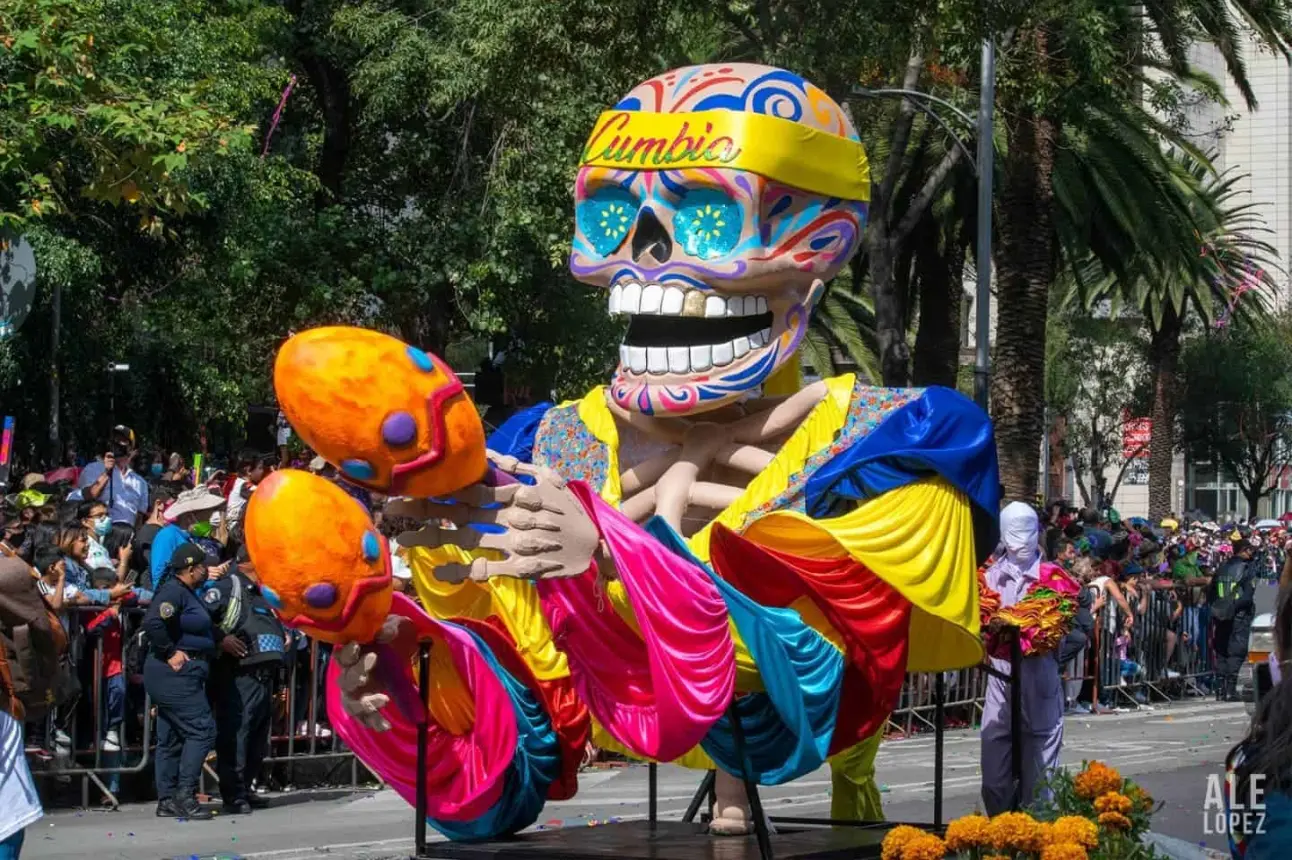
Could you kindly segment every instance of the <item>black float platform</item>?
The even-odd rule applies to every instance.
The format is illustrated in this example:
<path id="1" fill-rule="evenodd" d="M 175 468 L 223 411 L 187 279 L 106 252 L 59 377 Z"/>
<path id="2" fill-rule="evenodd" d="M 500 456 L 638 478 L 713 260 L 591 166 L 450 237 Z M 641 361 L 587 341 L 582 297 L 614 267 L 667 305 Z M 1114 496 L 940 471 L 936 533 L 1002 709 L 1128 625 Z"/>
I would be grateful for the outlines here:
<path id="1" fill-rule="evenodd" d="M 572 827 L 524 834 L 509 840 L 474 844 L 436 843 L 428 845 L 424 857 L 428 860 L 637 860 L 757 860 L 759 853 L 756 837 L 714 837 L 707 834 L 705 824 L 661 821 L 653 824 L 641 821 L 606 824 L 593 827 Z M 882 840 L 887 828 L 808 828 L 792 831 L 783 829 L 770 837 L 775 860 L 850 860 L 880 857 Z"/>

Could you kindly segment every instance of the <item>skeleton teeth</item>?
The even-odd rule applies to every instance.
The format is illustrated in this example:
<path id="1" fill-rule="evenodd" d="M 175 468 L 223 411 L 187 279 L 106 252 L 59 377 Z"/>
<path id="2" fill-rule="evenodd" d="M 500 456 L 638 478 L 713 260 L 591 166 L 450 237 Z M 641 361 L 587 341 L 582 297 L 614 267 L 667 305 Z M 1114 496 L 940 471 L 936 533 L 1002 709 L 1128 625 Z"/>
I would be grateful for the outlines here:
<path id="1" fill-rule="evenodd" d="M 771 341 L 771 328 L 769 327 L 764 329 L 758 333 L 764 345 Z"/>
<path id="2" fill-rule="evenodd" d="M 626 345 L 620 345 L 619 349 L 620 361 L 620 365 L 625 368 L 630 366 L 630 360 L 629 351 L 631 348 Z"/>
<path id="3" fill-rule="evenodd" d="M 630 369 L 636 373 L 644 373 L 647 368 L 647 351 L 645 347 L 628 346 L 628 359 L 627 363 Z"/>
<path id="4" fill-rule="evenodd" d="M 705 311 L 704 315 L 706 318 L 721 317 L 725 316 L 727 312 L 727 301 L 720 297 L 711 295 L 705 299 Z"/>
<path id="5" fill-rule="evenodd" d="M 656 284 L 648 284 L 643 287 L 641 295 L 641 300 L 639 313 L 644 314 L 659 314 L 663 295 L 663 291 L 662 287 Z"/>
<path id="6" fill-rule="evenodd" d="M 668 365 L 667 348 L 659 347 L 648 347 L 646 350 L 647 355 L 646 362 L 646 368 L 648 372 L 657 374 L 666 372 Z"/>
<path id="7" fill-rule="evenodd" d="M 662 315 L 678 315 L 682 313 L 685 295 L 682 290 L 674 287 L 669 287 L 664 290 L 661 308 Z"/>
<path id="8" fill-rule="evenodd" d="M 627 314 L 635 314 L 639 313 L 642 290 L 641 285 L 635 282 L 630 282 L 624 286 L 623 296 L 621 306 L 621 312 Z"/>
<path id="9" fill-rule="evenodd" d="M 760 314 L 768 312 L 768 304 L 765 298 L 759 296 L 756 300 L 756 313 Z"/>
<path id="10" fill-rule="evenodd" d="M 615 285 L 610 291 L 609 302 L 609 314 L 612 316 L 619 314 L 621 308 L 623 291 L 623 287 L 619 285 Z"/>
<path id="11" fill-rule="evenodd" d="M 692 371 L 703 371 L 709 369 L 712 365 L 712 348 L 707 345 L 690 347 L 690 362 Z"/>
<path id="12" fill-rule="evenodd" d="M 689 355 L 689 347 L 681 346 L 683 347 L 668 347 L 668 359 L 670 372 L 679 374 L 684 373 L 690 370 Z"/>
<path id="13" fill-rule="evenodd" d="M 732 343 L 734 347 L 734 353 L 736 358 L 742 357 L 749 352 L 751 347 L 749 338 L 743 336 L 734 339 Z"/>
<path id="14" fill-rule="evenodd" d="M 734 359 L 734 345 L 731 341 L 726 343 L 713 346 L 712 351 L 712 358 L 715 366 L 724 366 L 731 363 Z"/>

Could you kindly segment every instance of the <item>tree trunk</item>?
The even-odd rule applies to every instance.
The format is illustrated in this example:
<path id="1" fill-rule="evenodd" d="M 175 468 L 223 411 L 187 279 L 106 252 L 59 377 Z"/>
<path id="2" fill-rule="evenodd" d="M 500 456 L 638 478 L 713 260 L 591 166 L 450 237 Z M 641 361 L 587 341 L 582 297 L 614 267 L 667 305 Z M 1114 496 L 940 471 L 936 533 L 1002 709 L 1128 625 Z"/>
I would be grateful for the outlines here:
<path id="1" fill-rule="evenodd" d="M 894 270 L 899 244 L 889 237 L 886 228 L 880 227 L 880 234 L 870 243 L 867 256 L 876 322 L 876 333 L 883 384 L 888 387 L 905 387 L 910 385 L 910 352 L 906 339 L 906 297 L 899 288 Z"/>
<path id="2" fill-rule="evenodd" d="M 953 239 L 945 251 L 939 247 L 939 232 L 937 222 L 931 217 L 926 217 L 914 236 L 918 244 L 915 256 L 915 267 L 919 285 L 919 324 L 913 356 L 913 383 L 920 386 L 937 385 L 956 388 L 959 369 L 961 316 L 963 303 L 963 272 L 966 249 L 965 244 Z"/>
<path id="3" fill-rule="evenodd" d="M 1055 238 L 1053 228 L 1053 175 L 1058 127 L 1054 119 L 1038 114 L 1025 99 L 1001 99 L 1009 150 L 1002 160 L 1001 182 L 997 205 L 998 243 L 995 258 L 997 282 L 997 319 L 991 401 L 997 441 L 1001 480 L 1006 500 L 1033 500 L 1038 490 L 1039 455 L 1044 429 L 1044 384 L 1046 327 L 1049 289 L 1055 274 Z M 1048 36 L 1040 30 L 1022 37 L 1042 63 L 1048 52 Z"/>
<path id="4" fill-rule="evenodd" d="M 1178 372 L 1182 318 L 1169 306 L 1164 312 L 1161 324 L 1152 334 L 1150 349 L 1150 365 L 1154 380 L 1149 458 L 1149 518 L 1156 521 L 1168 515 L 1173 509 L 1173 489 L 1172 472 L 1175 450 L 1175 424 L 1177 413 Z"/>

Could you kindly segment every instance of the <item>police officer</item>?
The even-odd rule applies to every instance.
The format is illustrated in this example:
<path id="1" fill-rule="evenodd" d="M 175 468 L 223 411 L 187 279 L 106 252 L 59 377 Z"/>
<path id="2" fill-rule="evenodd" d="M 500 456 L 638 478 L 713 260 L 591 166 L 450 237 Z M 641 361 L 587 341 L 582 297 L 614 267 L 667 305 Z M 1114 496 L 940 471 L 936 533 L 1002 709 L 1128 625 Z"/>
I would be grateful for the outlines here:
<path id="1" fill-rule="evenodd" d="M 157 735 L 155 779 L 159 797 L 156 816 L 208 820 L 213 816 L 199 805 L 195 795 L 202 766 L 215 741 L 216 730 L 206 692 L 209 664 L 217 648 L 211 615 L 197 594 L 207 579 L 206 555 L 202 548 L 186 542 L 175 549 L 169 560 L 166 580 L 157 592 L 142 625 L 147 637 L 149 652 L 144 665 L 144 686 L 157 710 Z"/>
<path id="2" fill-rule="evenodd" d="M 253 567 L 245 546 L 239 550 L 237 572 L 216 581 L 201 596 L 228 645 L 214 665 L 212 687 L 216 710 L 217 769 L 225 814 L 249 814 L 253 809 L 266 807 L 269 803 L 251 790 L 251 782 L 260 771 L 268 746 L 273 683 L 287 656 L 285 629 L 259 591 Z"/>
<path id="3" fill-rule="evenodd" d="M 1237 676 L 1247 657 L 1251 627 L 1255 611 L 1255 585 L 1257 574 L 1256 565 L 1252 564 L 1253 548 L 1249 540 L 1240 537 L 1233 542 L 1234 554 L 1217 572 L 1213 579 L 1210 605 L 1214 628 L 1214 640 L 1217 653 L 1217 671 L 1220 679 L 1215 692 L 1218 700 L 1237 700 Z"/>

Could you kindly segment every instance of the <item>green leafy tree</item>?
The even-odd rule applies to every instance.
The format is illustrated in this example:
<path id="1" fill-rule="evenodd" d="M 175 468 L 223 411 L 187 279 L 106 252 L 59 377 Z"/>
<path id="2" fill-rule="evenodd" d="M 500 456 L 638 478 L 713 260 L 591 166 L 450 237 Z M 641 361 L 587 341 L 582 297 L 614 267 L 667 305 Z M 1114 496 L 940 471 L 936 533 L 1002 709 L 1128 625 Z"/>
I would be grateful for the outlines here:
<path id="1" fill-rule="evenodd" d="M 1292 464 L 1292 367 L 1287 358 L 1292 349 L 1292 318 L 1285 316 L 1261 325 L 1232 324 L 1187 341 L 1181 356 L 1182 396 L 1180 414 L 1183 441 L 1191 457 L 1219 464 L 1224 474 L 1233 476 L 1247 502 L 1247 510 L 1254 515 L 1260 500 L 1274 490 L 1283 467 Z"/>

